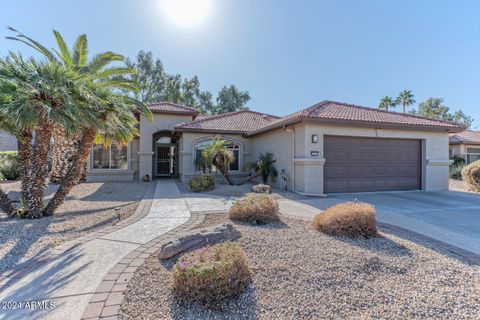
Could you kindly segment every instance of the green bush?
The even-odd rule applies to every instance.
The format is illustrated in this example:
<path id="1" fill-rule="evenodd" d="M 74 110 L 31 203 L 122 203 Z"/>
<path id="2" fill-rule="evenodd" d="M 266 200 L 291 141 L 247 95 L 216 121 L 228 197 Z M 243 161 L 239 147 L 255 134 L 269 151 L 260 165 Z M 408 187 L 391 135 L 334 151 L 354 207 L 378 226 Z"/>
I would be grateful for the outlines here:
<path id="1" fill-rule="evenodd" d="M 215 180 L 213 176 L 209 174 L 203 174 L 196 176 L 192 177 L 189 181 L 189 186 L 191 191 L 197 192 L 201 192 L 213 190 L 215 187 Z"/>
<path id="2" fill-rule="evenodd" d="M 480 160 L 478 160 L 464 167 L 461 172 L 462 178 L 467 184 L 469 191 L 480 192 Z"/>
<path id="3" fill-rule="evenodd" d="M 11 180 L 16 180 L 20 177 L 19 168 L 17 163 L 17 159 L 18 155 L 16 151 L 3 151 L 5 152 L 0 152 L 0 175 L 2 179 Z"/>
<path id="4" fill-rule="evenodd" d="M 250 279 L 250 273 L 243 250 L 235 243 L 231 242 L 227 242 L 193 251 L 180 257 L 174 266 L 172 272 L 174 281 L 173 286 L 174 291 L 185 303 L 196 302 L 211 304 L 238 295 L 246 288 Z"/>
<path id="5" fill-rule="evenodd" d="M 462 177 L 461 172 L 464 167 L 464 165 L 453 165 L 450 167 L 449 176 L 449 177 L 453 179 L 462 180 Z"/>
<path id="6" fill-rule="evenodd" d="M 231 220 L 258 224 L 265 224 L 271 222 L 276 222 L 280 221 L 278 204 L 276 200 L 267 196 L 257 196 L 249 195 L 234 202 L 229 211 L 229 217 Z"/>
<path id="7" fill-rule="evenodd" d="M 452 158 L 453 162 L 452 166 L 462 166 L 464 165 L 466 161 L 465 162 L 465 158 L 458 156 L 453 156 Z"/>

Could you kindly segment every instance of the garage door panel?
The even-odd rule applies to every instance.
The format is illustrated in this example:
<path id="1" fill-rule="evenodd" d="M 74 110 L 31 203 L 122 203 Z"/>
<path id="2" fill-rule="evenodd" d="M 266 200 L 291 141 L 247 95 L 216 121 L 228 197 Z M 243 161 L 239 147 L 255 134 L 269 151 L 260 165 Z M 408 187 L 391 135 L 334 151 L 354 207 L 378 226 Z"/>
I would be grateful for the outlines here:
<path id="1" fill-rule="evenodd" d="M 326 161 L 324 168 L 324 188 L 326 193 L 376 191 L 401 190 L 419 189 L 421 184 L 421 144 L 420 140 L 368 138 L 325 136 L 324 141 L 324 152 Z"/>

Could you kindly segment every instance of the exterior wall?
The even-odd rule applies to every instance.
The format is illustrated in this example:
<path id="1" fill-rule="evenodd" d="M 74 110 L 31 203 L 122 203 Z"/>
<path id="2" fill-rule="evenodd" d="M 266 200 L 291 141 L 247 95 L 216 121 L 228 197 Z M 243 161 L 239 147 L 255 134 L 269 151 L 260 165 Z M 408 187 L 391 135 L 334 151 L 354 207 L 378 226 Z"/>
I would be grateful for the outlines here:
<path id="1" fill-rule="evenodd" d="M 140 181 L 147 174 L 151 177 L 153 177 L 153 158 L 154 154 L 153 149 L 153 135 L 158 132 L 166 130 L 173 131 L 176 124 L 183 123 L 183 122 L 192 121 L 192 115 L 180 115 L 157 113 L 153 113 L 153 122 L 148 121 L 145 117 L 140 117 L 140 138 L 138 152 L 139 171 L 137 176 Z"/>
<path id="2" fill-rule="evenodd" d="M 243 168 L 244 164 L 252 160 L 252 156 L 251 145 L 252 147 L 251 139 L 246 139 L 240 135 L 226 134 L 218 134 L 200 133 L 184 132 L 180 141 L 179 164 L 178 163 L 180 179 L 185 182 L 192 176 L 196 174 L 194 166 L 194 145 L 202 140 L 209 139 L 216 137 L 235 141 L 241 145 L 239 167 L 239 172 L 232 172 L 231 175 L 234 180 L 245 177 L 248 173 Z"/>
<path id="3" fill-rule="evenodd" d="M 480 158 L 480 155 L 477 153 L 473 153 L 469 152 L 469 149 L 472 148 L 479 149 L 480 145 L 476 144 L 456 144 L 454 145 L 450 145 L 449 148 L 450 153 L 450 157 L 457 156 L 461 157 L 465 159 L 467 164 L 468 164 L 475 161 Z"/>
<path id="4" fill-rule="evenodd" d="M 448 132 L 435 132 L 400 130 L 354 127 L 323 125 L 312 123 L 306 123 L 305 128 L 305 141 L 303 150 L 297 150 L 295 162 L 299 163 L 298 168 L 296 163 L 296 177 L 295 186 L 297 190 L 310 194 L 323 194 L 323 179 L 324 149 L 323 139 L 324 135 L 336 135 L 341 136 L 364 137 L 393 138 L 408 139 L 417 139 L 422 140 L 422 189 L 427 191 L 442 190 L 448 190 L 448 174 L 450 162 L 448 152 Z M 314 134 L 318 135 L 318 143 L 312 143 L 311 137 Z M 311 151 L 318 151 L 318 157 L 312 156 Z M 297 178 L 297 173 L 301 176 Z"/>
<path id="5" fill-rule="evenodd" d="M 288 178 L 287 185 L 288 190 L 292 190 L 293 168 L 293 133 L 282 129 L 278 129 L 251 137 L 252 154 L 251 157 L 253 161 L 257 160 L 260 153 L 271 152 L 276 160 L 275 166 L 279 173 L 284 169 Z M 277 187 L 281 187 L 281 180 L 279 177 L 276 182 L 271 184 Z M 302 141 L 305 140 L 300 136 L 295 136 Z M 262 179 L 257 179 L 259 183 Z"/>
<path id="6" fill-rule="evenodd" d="M 17 142 L 16 138 L 12 136 L 5 133 L 0 133 L 0 151 L 17 151 Z"/>

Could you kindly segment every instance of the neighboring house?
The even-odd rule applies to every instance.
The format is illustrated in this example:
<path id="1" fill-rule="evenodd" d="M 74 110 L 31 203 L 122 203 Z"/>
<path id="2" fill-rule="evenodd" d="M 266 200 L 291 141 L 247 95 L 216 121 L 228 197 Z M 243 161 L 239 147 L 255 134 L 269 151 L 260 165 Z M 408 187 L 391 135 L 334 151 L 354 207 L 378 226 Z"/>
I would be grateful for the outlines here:
<path id="1" fill-rule="evenodd" d="M 0 132 L 0 151 L 16 151 L 17 149 L 17 142 L 16 138 L 3 132 Z"/>
<path id="2" fill-rule="evenodd" d="M 480 160 L 480 131 L 473 131 L 468 130 L 458 133 L 454 133 L 450 134 L 449 141 L 449 154 L 451 159 L 455 156 L 464 158 L 467 164 L 471 163 L 475 161 Z"/>
<path id="3" fill-rule="evenodd" d="M 329 101 L 325 101 L 284 117 L 280 117 L 246 110 L 213 116 L 201 116 L 196 109 L 170 103 L 157 103 L 149 106 L 153 114 L 153 122 L 140 118 L 140 135 L 126 146 L 112 145 L 110 149 L 97 144 L 93 149 L 89 163 L 89 180 L 142 180 L 145 175 L 152 177 L 178 177 L 183 181 L 200 172 L 195 160 L 212 138 L 217 137 L 228 141 L 235 159 L 230 168 L 233 177 L 238 181 L 249 174 L 244 169 L 245 163 L 257 160 L 260 152 L 272 152 L 277 160 L 276 165 L 278 171 L 285 170 L 288 177 L 288 189 L 306 195 L 323 195 L 327 193 L 403 190 L 447 190 L 449 165 L 449 134 L 464 131 L 464 126 L 455 123 Z"/>

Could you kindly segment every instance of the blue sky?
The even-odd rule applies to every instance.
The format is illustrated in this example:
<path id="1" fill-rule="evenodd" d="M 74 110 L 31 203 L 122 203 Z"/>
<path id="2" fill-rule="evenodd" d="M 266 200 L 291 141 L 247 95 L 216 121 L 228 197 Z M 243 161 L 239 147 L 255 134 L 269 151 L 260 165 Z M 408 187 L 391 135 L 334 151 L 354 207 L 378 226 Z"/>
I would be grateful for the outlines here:
<path id="1" fill-rule="evenodd" d="M 460 109 L 477 119 L 473 127 L 480 128 L 480 1 L 438 0 L 434 1 L 334 0 L 328 1 L 212 0 L 212 9 L 201 23 L 187 27 L 172 22 L 165 14 L 160 0 L 22 0 L 8 1 L 0 0 L 0 54 L 5 55 L 9 50 L 20 51 L 27 55 L 34 54 L 24 46 L 2 38 L 10 34 L 5 26 L 12 26 L 46 44 L 54 46 L 51 29 L 58 29 L 71 43 L 80 32 L 88 34 L 91 53 L 111 50 L 132 57 L 141 49 L 153 52 L 164 64 L 167 71 L 190 77 L 197 73 L 203 88 L 215 94 L 223 84 L 234 84 L 243 90 L 248 90 L 252 98 L 249 104 L 250 109 L 281 115 L 289 113 L 327 99 L 375 107 L 383 95 L 396 96 L 401 89 L 411 89 L 419 102 L 431 97 L 442 97 L 452 110 Z"/>

